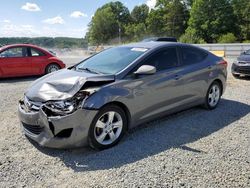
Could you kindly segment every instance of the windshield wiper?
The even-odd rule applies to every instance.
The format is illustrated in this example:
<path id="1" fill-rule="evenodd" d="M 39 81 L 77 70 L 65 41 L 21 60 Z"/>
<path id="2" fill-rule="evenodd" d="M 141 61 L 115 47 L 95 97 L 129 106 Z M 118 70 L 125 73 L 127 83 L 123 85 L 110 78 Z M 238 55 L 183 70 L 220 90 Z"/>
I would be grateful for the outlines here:
<path id="1" fill-rule="evenodd" d="M 103 74 L 101 72 L 88 68 L 78 68 L 78 70 L 82 70 L 86 71 L 97 74 Z"/>

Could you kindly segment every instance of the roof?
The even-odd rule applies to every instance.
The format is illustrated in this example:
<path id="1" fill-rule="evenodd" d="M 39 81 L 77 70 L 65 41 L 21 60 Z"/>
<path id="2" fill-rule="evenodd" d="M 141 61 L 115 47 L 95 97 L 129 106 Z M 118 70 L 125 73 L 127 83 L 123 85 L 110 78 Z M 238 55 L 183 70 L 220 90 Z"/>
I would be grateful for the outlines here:
<path id="1" fill-rule="evenodd" d="M 177 39 L 174 37 L 150 37 L 152 38 L 147 38 L 141 41 L 144 42 L 156 41 L 167 42 L 177 42 Z"/>
<path id="2" fill-rule="evenodd" d="M 3 49 L 13 47 L 17 47 L 21 46 L 28 47 L 41 48 L 35 45 L 29 44 L 13 44 L 11 45 L 2 46 L 1 49 Z"/>
<path id="3" fill-rule="evenodd" d="M 49 51 L 38 46 L 30 44 L 14 44 L 10 45 L 2 46 L 0 49 L 1 51 L 5 50 L 9 48 L 16 47 L 28 47 L 35 48 L 43 52 L 48 55 L 48 54 L 52 56 L 54 56 L 54 54 L 53 54 Z"/>
<path id="4" fill-rule="evenodd" d="M 133 43 L 125 45 L 123 46 L 132 47 L 146 48 L 150 49 L 159 47 L 170 46 L 191 46 L 193 45 L 183 43 L 175 42 L 164 42 L 152 41 L 150 42 L 145 42 Z"/>

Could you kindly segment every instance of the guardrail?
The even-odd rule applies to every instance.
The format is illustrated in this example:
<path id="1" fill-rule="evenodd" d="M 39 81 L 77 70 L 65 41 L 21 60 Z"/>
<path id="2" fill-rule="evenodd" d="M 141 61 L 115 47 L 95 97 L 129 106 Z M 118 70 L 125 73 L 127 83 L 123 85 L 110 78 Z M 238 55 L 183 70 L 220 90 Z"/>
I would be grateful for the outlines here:
<path id="1" fill-rule="evenodd" d="M 230 57 L 234 57 L 239 56 L 242 52 L 247 50 L 250 49 L 250 43 L 234 43 L 230 44 L 193 44 L 209 51 L 210 51 L 219 56 Z M 54 51 L 60 56 L 79 56 L 92 54 L 104 49 L 105 49 L 112 46 L 101 46 L 97 47 L 95 46 L 91 46 L 87 49 L 84 49 L 80 48 L 74 49 L 66 48 L 68 49 L 52 49 L 52 51 Z"/>
<path id="2" fill-rule="evenodd" d="M 227 57 L 232 57 L 239 56 L 242 52 L 250 49 L 250 43 L 235 43 L 231 44 L 193 44 L 209 51 L 211 51 L 222 54 L 224 51 L 224 56 Z"/>
<path id="3" fill-rule="evenodd" d="M 234 57 L 239 56 L 242 52 L 247 50 L 250 49 L 250 43 L 232 43 L 228 44 L 228 43 L 226 44 L 193 44 L 195 45 L 212 52 L 213 53 L 219 56 L 228 57 Z M 91 49 L 91 46 L 88 51 L 89 53 L 94 52 L 93 48 L 94 49 L 97 47 L 92 47 L 92 49 L 93 51 L 89 50 Z M 104 49 L 111 46 L 103 46 Z"/>

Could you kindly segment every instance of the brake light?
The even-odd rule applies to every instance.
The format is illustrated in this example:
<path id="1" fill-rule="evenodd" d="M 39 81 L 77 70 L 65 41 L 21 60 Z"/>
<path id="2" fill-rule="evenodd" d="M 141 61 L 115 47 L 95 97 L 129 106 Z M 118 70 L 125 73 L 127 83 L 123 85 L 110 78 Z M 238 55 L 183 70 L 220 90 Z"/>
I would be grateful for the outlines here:
<path id="1" fill-rule="evenodd" d="M 217 63 L 219 65 L 223 65 L 226 69 L 228 65 L 227 61 L 225 61 L 224 59 L 222 60 Z"/>

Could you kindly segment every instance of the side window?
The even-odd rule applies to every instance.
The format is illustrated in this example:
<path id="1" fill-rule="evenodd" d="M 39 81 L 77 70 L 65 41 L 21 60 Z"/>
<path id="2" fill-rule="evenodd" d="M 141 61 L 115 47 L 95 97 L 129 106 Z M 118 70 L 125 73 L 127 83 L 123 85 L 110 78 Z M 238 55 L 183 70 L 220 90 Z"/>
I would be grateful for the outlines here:
<path id="1" fill-rule="evenodd" d="M 155 66 L 157 72 L 160 71 L 172 68 L 178 66 L 178 58 L 176 48 L 167 48 L 163 50 L 162 50 L 155 54 L 150 57 L 142 62 L 143 63 L 140 63 L 134 68 L 129 72 L 127 76 L 131 76 L 136 70 L 143 65 L 148 65 Z"/>
<path id="2" fill-rule="evenodd" d="M 7 58 L 16 57 L 27 57 L 27 48 L 23 47 L 16 47 L 14 48 L 10 48 L 2 52 L 1 51 L 0 57 L 9 57 Z"/>
<path id="3" fill-rule="evenodd" d="M 193 48 L 188 48 L 184 47 L 186 48 L 181 48 L 182 54 L 182 64 L 185 65 L 190 65 L 201 62 L 202 61 L 206 58 L 207 54 L 201 50 Z"/>
<path id="4" fill-rule="evenodd" d="M 31 56 L 33 57 L 44 56 L 45 54 L 39 50 L 32 48 L 30 48 L 31 52 Z"/>
<path id="5" fill-rule="evenodd" d="M 157 71 L 160 71 L 172 68 L 178 66 L 178 59 L 177 55 L 176 48 L 167 48 L 163 50 L 162 50 L 149 58 L 144 64 L 148 65 L 152 65 L 155 66 Z"/>

